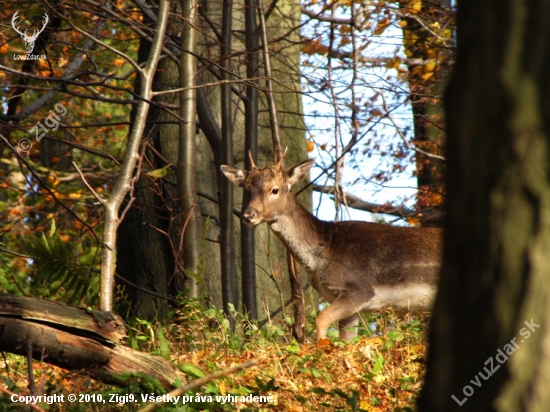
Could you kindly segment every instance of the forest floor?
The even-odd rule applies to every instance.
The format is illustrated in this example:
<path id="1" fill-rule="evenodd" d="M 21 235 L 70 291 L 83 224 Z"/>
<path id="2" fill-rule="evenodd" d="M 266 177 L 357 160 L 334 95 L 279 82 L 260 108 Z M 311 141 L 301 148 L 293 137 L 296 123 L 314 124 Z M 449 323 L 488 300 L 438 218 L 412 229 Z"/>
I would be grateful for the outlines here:
<path id="1" fill-rule="evenodd" d="M 364 319 L 365 328 L 354 342 L 349 343 L 333 338 L 316 344 L 312 338 L 307 344 L 300 345 L 290 338 L 285 327 L 269 324 L 258 330 L 256 326 L 237 314 L 238 325 L 236 333 L 230 333 L 229 323 L 221 311 L 210 309 L 204 310 L 189 304 L 185 311 L 174 314 L 172 322 L 164 327 L 140 320 L 130 328 L 128 345 L 169 359 L 188 375 L 190 381 L 221 369 L 253 359 L 258 361 L 259 365 L 208 383 L 180 398 L 178 404 L 168 403 L 156 410 L 177 411 L 338 411 L 414 411 L 416 399 L 420 390 L 425 366 L 427 320 L 421 319 L 406 323 L 391 314 L 373 315 Z M 69 371 L 45 363 L 34 361 L 33 373 L 37 394 L 50 396 L 31 409 L 38 411 L 137 411 L 152 399 L 165 393 L 160 386 L 136 376 L 128 378 L 128 387 L 124 388 L 104 384 L 93 379 L 84 371 Z M 11 402 L 13 394 L 29 395 L 29 378 L 26 358 L 4 353 L 0 363 L 0 410 L 23 410 L 23 404 Z M 313 319 L 309 319 L 308 330 L 313 338 Z M 68 394 L 76 394 L 76 402 L 68 402 Z M 58 402 L 62 394 L 64 402 Z"/>

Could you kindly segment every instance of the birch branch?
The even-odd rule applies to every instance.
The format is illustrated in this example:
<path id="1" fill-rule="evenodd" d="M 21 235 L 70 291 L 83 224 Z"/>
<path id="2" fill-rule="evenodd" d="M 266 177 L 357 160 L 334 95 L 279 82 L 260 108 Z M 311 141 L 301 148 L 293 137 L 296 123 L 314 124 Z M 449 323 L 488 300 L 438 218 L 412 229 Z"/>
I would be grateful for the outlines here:
<path id="1" fill-rule="evenodd" d="M 148 60 L 144 68 L 138 71 L 141 78 L 141 85 L 140 94 L 144 99 L 139 102 L 136 113 L 136 121 L 129 136 L 128 145 L 121 167 L 120 176 L 113 189 L 109 198 L 105 203 L 104 243 L 102 257 L 101 292 L 100 305 L 102 311 L 112 311 L 113 287 L 115 271 L 115 256 L 117 232 L 120 222 L 119 212 L 125 197 L 133 187 L 134 172 L 139 156 L 139 150 L 149 109 L 149 100 L 153 97 L 152 86 L 154 76 L 163 45 L 169 12 L 169 0 L 160 0 L 159 16 L 157 21 L 156 32 Z"/>

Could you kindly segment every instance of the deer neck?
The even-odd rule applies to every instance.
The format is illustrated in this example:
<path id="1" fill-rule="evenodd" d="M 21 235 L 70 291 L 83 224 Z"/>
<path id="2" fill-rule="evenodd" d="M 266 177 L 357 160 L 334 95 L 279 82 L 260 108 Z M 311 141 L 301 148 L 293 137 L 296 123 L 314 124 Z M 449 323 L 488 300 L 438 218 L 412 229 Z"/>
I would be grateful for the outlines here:
<path id="1" fill-rule="evenodd" d="M 276 219 L 268 223 L 271 229 L 279 238 L 283 243 L 287 249 L 298 261 L 302 265 L 309 271 L 316 271 L 322 251 L 327 243 L 325 234 L 327 222 L 321 221 L 310 213 L 303 205 L 299 203 L 294 194 L 290 193 L 283 213 L 279 214 Z"/>

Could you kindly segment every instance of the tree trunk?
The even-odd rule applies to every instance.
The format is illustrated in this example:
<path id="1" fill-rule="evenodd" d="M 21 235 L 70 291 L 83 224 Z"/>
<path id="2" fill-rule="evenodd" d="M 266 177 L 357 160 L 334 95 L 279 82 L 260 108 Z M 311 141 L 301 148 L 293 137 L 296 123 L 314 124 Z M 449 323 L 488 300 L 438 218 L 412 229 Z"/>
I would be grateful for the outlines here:
<path id="1" fill-rule="evenodd" d="M 232 331 L 235 326 L 235 319 L 229 307 L 230 303 L 238 311 L 239 297 L 236 258 L 235 227 L 233 215 L 234 195 L 234 185 L 227 179 L 222 179 L 222 193 L 220 199 L 220 214 L 221 228 L 220 239 L 221 261 L 221 275 L 223 306 L 224 310 L 230 321 Z M 234 107 L 232 103 L 232 88 L 229 82 L 232 78 L 231 73 L 232 67 L 230 58 L 232 44 L 233 0 L 223 1 L 222 12 L 223 10 L 220 52 L 221 60 L 221 80 L 227 83 L 221 85 L 221 111 L 222 157 L 224 164 L 232 165 L 234 160 L 233 151 L 233 125 Z"/>
<path id="2" fill-rule="evenodd" d="M 452 43 L 452 24 L 446 24 L 452 15 L 448 1 L 423 1 L 419 11 L 413 11 L 408 7 L 419 2 L 400 1 L 401 12 L 409 16 L 402 19 L 406 24 L 403 30 L 403 36 L 409 74 L 409 85 L 413 117 L 414 133 L 413 143 L 416 148 L 433 155 L 442 155 L 445 143 L 443 99 L 443 93 L 451 71 L 450 63 L 454 56 L 450 47 Z M 445 164 L 443 160 L 431 157 L 421 152 L 416 152 L 415 157 L 418 192 L 418 206 L 423 207 L 430 207 L 438 213 L 442 210 L 442 196 L 444 192 Z M 434 23 L 440 24 L 433 30 L 426 30 L 424 26 Z M 424 226 L 438 226 L 437 222 L 423 221 Z"/>
<path id="3" fill-rule="evenodd" d="M 172 296 L 187 286 L 183 278 L 183 271 L 176 270 L 176 262 L 180 257 L 175 255 L 180 245 L 184 219 L 180 214 L 180 206 L 178 188 L 162 179 L 154 179 L 143 173 L 135 186 L 133 205 L 122 222 L 119 232 L 119 241 L 117 247 L 117 273 L 140 287 L 157 293 L 164 296 Z M 147 171 L 166 167 L 168 163 L 178 165 L 178 157 L 180 129 L 178 119 L 154 105 L 149 112 L 143 145 L 140 151 L 144 156 L 142 167 Z M 131 314 L 142 319 L 162 319 L 168 312 L 169 306 L 167 301 L 131 287 L 124 288 L 129 297 Z M 169 58 L 160 60 L 153 84 L 154 91 L 165 91 L 180 88 L 180 76 L 177 64 Z M 157 96 L 155 102 L 168 106 L 179 106 L 179 93 L 170 93 Z M 146 39 L 141 39 L 138 55 L 139 64 L 147 58 L 150 42 Z M 172 14 L 169 19 L 168 32 L 177 32 L 182 30 L 181 21 Z M 176 172 L 172 169 L 168 169 L 167 180 L 177 182 Z M 135 88 L 139 90 L 139 81 Z"/>
<path id="4" fill-rule="evenodd" d="M 240 225 L 241 233 L 242 269 L 242 289 L 243 311 L 249 314 L 249 319 L 254 320 L 258 318 L 256 287 L 255 227 L 248 226 L 242 220 Z M 251 170 L 252 166 L 251 160 L 257 163 L 259 132 L 258 127 L 259 107 L 258 80 L 251 80 L 251 84 L 246 89 L 245 116 L 245 170 Z M 247 79 L 253 79 L 259 77 L 259 40 L 257 6 L 255 0 L 245 0 L 245 23 L 246 45 L 248 51 L 247 66 Z M 243 191 L 243 196 L 241 213 L 243 213 L 248 203 L 247 193 Z"/>
<path id="5" fill-rule="evenodd" d="M 290 147 L 286 160 L 289 165 L 305 159 L 307 155 L 301 104 L 299 76 L 299 37 L 295 31 L 288 38 L 271 44 L 273 70 L 275 79 L 276 99 L 281 127 L 282 145 Z M 281 305 L 281 299 L 273 282 L 274 278 L 287 296 L 291 296 L 286 270 L 286 250 L 265 224 L 255 228 L 255 265 L 257 274 L 256 287 L 251 286 L 247 278 L 242 279 L 243 299 L 246 292 L 256 294 L 259 312 L 263 314 L 273 311 Z M 219 238 L 220 229 L 214 220 L 210 220 L 205 231 L 204 255 L 209 257 L 204 262 L 205 288 L 209 301 L 220 307 L 222 302 L 220 275 L 220 245 L 213 242 Z M 213 131 L 202 127 L 208 124 L 201 119 L 201 137 L 197 147 L 197 175 L 199 191 L 215 198 L 218 191 L 217 182 L 213 178 L 219 169 L 212 150 L 212 137 L 203 138 Z M 245 148 L 245 120 L 242 111 L 251 100 L 240 100 L 245 93 L 245 86 L 235 82 L 232 86 L 233 115 L 234 165 L 244 167 L 248 154 Z M 282 33 L 291 32 L 291 28 L 299 25 L 300 11 L 299 5 L 283 1 L 277 3 L 277 7 L 268 20 L 269 39 L 279 38 Z M 273 151 L 267 106 L 264 96 L 260 92 L 258 122 L 258 168 L 273 164 Z M 212 40 L 216 35 L 204 18 L 199 18 L 202 33 L 199 37 L 199 53 L 203 58 L 218 61 L 217 47 L 212 47 Z M 202 90 L 216 124 L 221 125 L 220 87 L 208 87 Z M 212 1 L 200 10 L 207 15 L 209 20 L 221 28 L 221 2 Z M 235 257 L 238 267 L 251 261 L 240 247 L 239 218 L 233 213 L 237 248 Z M 245 78 L 248 60 L 252 54 L 233 57 L 231 68 L 241 78 Z M 245 29 L 245 10 L 234 5 L 233 16 L 233 34 Z M 218 205 L 202 196 L 199 200 L 204 215 L 219 216 Z M 245 50 L 247 46 L 242 36 L 233 35 L 232 50 Z M 201 75 L 203 84 L 214 83 L 219 80 L 205 69 Z M 233 210 L 241 210 L 242 194 L 241 189 L 236 189 Z M 300 200 L 309 206 L 311 195 L 309 191 L 300 194 Z M 313 302 L 310 294 L 306 302 Z M 253 301 L 247 296 L 247 302 Z M 260 66 L 259 73 L 264 72 Z"/>
<path id="6" fill-rule="evenodd" d="M 247 60 L 249 55 L 244 37 L 239 34 L 244 29 L 245 11 L 240 2 L 233 5 L 231 54 L 225 69 L 235 73 L 235 83 L 223 85 L 216 84 L 222 77 L 219 45 L 223 43 L 217 37 L 221 32 L 223 17 L 223 1 L 202 2 L 196 25 L 200 83 L 212 85 L 197 90 L 197 105 L 200 133 L 196 135 L 196 189 L 200 196 L 198 202 L 203 217 L 202 236 L 194 241 L 200 242 L 199 276 L 203 281 L 199 293 L 204 294 L 208 303 L 222 308 L 224 300 L 222 296 L 220 237 L 220 214 L 221 182 L 219 168 L 223 156 L 230 154 L 229 150 L 222 150 L 221 88 L 226 87 L 226 100 L 231 103 L 224 132 L 233 135 L 230 162 L 242 167 L 246 156 L 244 137 L 245 133 L 244 102 L 248 104 L 245 84 L 238 80 L 246 77 Z M 181 287 L 181 282 L 171 282 L 175 269 L 174 246 L 178 245 L 174 232 L 169 240 L 164 233 L 174 230 L 174 217 L 180 209 L 174 202 L 168 203 L 171 209 L 167 210 L 165 204 L 176 197 L 175 174 L 171 167 L 165 179 L 154 179 L 144 176 L 136 185 L 134 205 L 123 223 L 118 248 L 118 273 L 134 283 L 163 295 L 174 295 Z M 269 39 L 277 38 L 283 33 L 291 32 L 287 39 L 272 43 L 274 77 L 283 146 L 289 146 L 288 164 L 296 163 L 307 156 L 303 126 L 299 78 L 299 37 L 291 29 L 299 25 L 300 6 L 283 1 L 278 3 L 268 20 Z M 252 296 L 257 297 L 262 313 L 271 312 L 281 305 L 282 299 L 276 291 L 279 286 L 286 294 L 290 294 L 286 269 L 286 252 L 283 245 L 269 231 L 265 224 L 255 229 L 255 267 L 258 273 L 256 287 L 247 277 L 242 280 L 247 293 L 246 310 L 252 313 L 256 305 Z M 162 156 L 170 163 L 177 165 L 177 152 L 178 120 L 157 106 L 153 106 L 148 120 L 147 141 L 155 150 L 145 150 L 144 168 L 151 170 L 165 166 Z M 258 132 L 258 166 L 262 167 L 272 163 L 273 156 L 266 102 L 260 95 L 256 117 Z M 133 302 L 132 311 L 140 317 L 149 319 L 167 312 L 167 302 L 127 287 L 126 291 Z M 241 192 L 238 188 L 231 206 L 226 211 L 225 220 L 233 219 L 233 248 L 226 260 L 227 266 L 238 268 L 243 260 L 254 263 L 250 256 L 240 250 L 239 220 L 233 211 L 241 209 Z M 160 61 L 155 82 L 155 91 L 179 88 L 179 67 L 168 57 Z M 154 100 L 176 113 L 179 103 L 176 93 L 157 95 Z M 181 31 L 180 20 L 173 12 L 168 26 L 173 38 Z M 239 296 L 238 278 L 233 275 L 231 296 Z M 142 39 L 140 52 L 146 55 L 147 41 Z M 301 200 L 308 205 L 310 192 L 300 195 Z M 224 236 L 229 240 L 232 236 L 225 232 Z M 239 304 L 235 304 L 239 311 L 244 308 Z M 274 288 L 273 278 L 279 284 Z M 231 297 L 231 303 L 240 303 Z"/>
<path id="7" fill-rule="evenodd" d="M 457 61 L 446 99 L 448 140 L 448 207 L 442 275 L 429 337 L 430 346 L 426 379 L 419 404 L 421 411 L 547 411 L 550 404 L 550 353 L 547 348 L 550 337 L 550 265 L 548 261 L 550 246 L 550 82 L 547 70 L 550 64 L 550 2 L 510 0 L 498 4 L 485 0 L 459 2 L 458 15 L 458 42 Z"/>
<path id="8" fill-rule="evenodd" d="M 185 21 L 181 41 L 182 49 L 189 52 L 182 52 L 180 56 L 180 87 L 187 89 L 180 92 L 180 114 L 184 121 L 180 121 L 180 131 L 178 153 L 178 165 L 177 176 L 179 204 L 184 217 L 183 238 L 183 267 L 188 279 L 189 296 L 195 297 L 199 296 L 199 285 L 198 274 L 200 255 L 200 241 L 201 219 L 196 190 L 196 180 L 195 176 L 196 168 L 195 160 L 196 154 L 196 100 L 197 96 L 196 85 L 197 60 L 194 55 L 197 48 L 195 27 L 197 19 L 198 9 L 197 0 L 182 0 L 182 14 Z"/>

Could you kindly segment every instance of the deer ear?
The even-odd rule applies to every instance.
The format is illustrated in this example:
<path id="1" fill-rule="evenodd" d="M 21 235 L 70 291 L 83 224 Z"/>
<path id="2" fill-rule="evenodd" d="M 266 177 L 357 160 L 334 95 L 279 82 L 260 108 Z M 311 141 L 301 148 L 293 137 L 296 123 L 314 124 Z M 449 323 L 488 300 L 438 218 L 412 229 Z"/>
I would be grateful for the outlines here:
<path id="1" fill-rule="evenodd" d="M 308 159 L 292 167 L 286 171 L 287 179 L 287 184 L 292 185 L 299 182 L 305 178 L 312 167 L 314 163 L 314 159 Z"/>
<path id="2" fill-rule="evenodd" d="M 239 169 L 224 165 L 223 164 L 220 168 L 223 174 L 233 183 L 238 186 L 242 186 L 243 183 L 247 176 L 247 172 L 245 170 Z"/>

